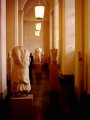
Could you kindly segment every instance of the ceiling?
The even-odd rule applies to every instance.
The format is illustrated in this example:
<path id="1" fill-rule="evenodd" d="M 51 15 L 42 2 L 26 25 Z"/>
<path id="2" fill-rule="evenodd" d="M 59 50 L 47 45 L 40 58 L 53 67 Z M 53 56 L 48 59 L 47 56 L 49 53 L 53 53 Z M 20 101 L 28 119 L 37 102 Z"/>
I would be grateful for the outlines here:
<path id="1" fill-rule="evenodd" d="M 36 20 L 35 17 L 34 7 L 36 6 L 39 1 L 39 0 L 19 0 L 21 3 L 23 7 L 24 13 L 24 21 L 35 21 Z M 41 0 L 40 1 L 45 7 L 45 13 L 43 21 L 47 21 L 49 18 L 49 11 L 50 7 L 53 3 L 53 0 Z"/>

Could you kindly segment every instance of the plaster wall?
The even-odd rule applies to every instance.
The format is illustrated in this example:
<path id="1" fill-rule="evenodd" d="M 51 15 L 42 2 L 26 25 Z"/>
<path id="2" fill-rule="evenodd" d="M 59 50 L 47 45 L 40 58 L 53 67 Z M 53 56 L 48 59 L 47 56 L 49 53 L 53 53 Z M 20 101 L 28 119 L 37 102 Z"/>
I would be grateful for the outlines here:
<path id="1" fill-rule="evenodd" d="M 35 49 L 38 47 L 43 48 L 41 49 L 45 51 L 44 52 L 47 56 L 49 49 L 49 23 L 50 22 L 46 21 L 41 22 L 41 27 L 40 36 L 38 37 L 35 36 L 35 23 L 37 22 L 33 21 L 24 21 L 24 44 L 27 49 L 31 52 L 32 52 L 34 56 Z"/>

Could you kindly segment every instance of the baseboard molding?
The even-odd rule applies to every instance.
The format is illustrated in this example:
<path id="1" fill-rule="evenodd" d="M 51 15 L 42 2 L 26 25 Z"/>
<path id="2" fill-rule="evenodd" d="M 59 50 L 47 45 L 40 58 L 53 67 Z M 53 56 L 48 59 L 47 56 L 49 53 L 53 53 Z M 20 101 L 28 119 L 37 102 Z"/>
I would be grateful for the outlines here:
<path id="1" fill-rule="evenodd" d="M 73 79 L 74 81 L 74 74 L 65 75 L 65 74 L 60 73 L 60 77 L 63 79 Z"/>
<path id="2" fill-rule="evenodd" d="M 2 100 L 2 93 L 0 91 L 0 104 Z"/>
<path id="3" fill-rule="evenodd" d="M 2 92 L 0 92 L 0 104 L 7 96 L 7 88 Z"/>
<path id="4" fill-rule="evenodd" d="M 85 92 L 79 96 L 81 97 L 79 98 L 84 99 L 89 99 L 90 102 L 90 94 L 89 94 Z"/>
<path id="5" fill-rule="evenodd" d="M 72 85 L 74 88 L 74 75 L 70 74 L 72 75 L 67 75 L 60 73 L 59 79 L 61 84 L 68 85 Z"/>
<path id="6" fill-rule="evenodd" d="M 90 104 L 89 100 L 90 102 L 90 94 L 89 94 L 85 91 L 84 91 L 81 93 L 80 94 L 79 88 L 75 87 L 75 93 L 79 102 L 87 102 L 88 103 L 89 102 Z"/>

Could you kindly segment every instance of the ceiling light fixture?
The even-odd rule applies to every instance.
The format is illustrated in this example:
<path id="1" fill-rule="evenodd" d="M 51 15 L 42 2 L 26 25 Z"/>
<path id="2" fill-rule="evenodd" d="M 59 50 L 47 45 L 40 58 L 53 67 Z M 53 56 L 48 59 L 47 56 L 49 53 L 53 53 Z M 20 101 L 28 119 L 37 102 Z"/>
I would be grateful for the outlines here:
<path id="1" fill-rule="evenodd" d="M 35 30 L 35 36 L 38 37 L 40 36 L 40 31 L 39 30 Z"/>
<path id="2" fill-rule="evenodd" d="M 41 30 L 41 23 L 36 23 L 35 26 L 36 24 L 35 28 L 36 26 L 36 30 Z"/>
<path id="3" fill-rule="evenodd" d="M 40 1 L 41 0 L 38 0 L 38 4 L 39 5 L 35 6 L 35 16 L 37 19 L 41 19 L 44 18 L 44 12 L 45 8 Z"/>

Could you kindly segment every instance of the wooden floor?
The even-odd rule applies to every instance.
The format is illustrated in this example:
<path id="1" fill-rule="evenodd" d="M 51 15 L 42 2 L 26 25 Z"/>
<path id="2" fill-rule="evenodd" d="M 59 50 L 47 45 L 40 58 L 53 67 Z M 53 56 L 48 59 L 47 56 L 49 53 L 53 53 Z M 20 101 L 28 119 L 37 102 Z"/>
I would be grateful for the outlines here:
<path id="1" fill-rule="evenodd" d="M 34 69 L 33 71 L 31 83 L 32 90 L 31 88 L 30 94 L 33 94 L 33 120 L 80 120 L 79 114 L 80 115 L 78 104 L 74 93 L 74 88 L 72 87 L 73 85 L 68 82 L 66 83 L 61 81 L 64 81 L 60 79 L 59 80 L 59 88 L 57 92 L 55 91 L 52 92 L 50 89 L 50 77 L 49 72 L 47 69 L 43 69 L 40 74 L 36 74 Z M 6 102 L 2 103 L 1 111 L 0 120 L 3 120 L 6 118 L 10 120 L 10 115 L 9 110 L 10 112 L 9 101 L 10 97 L 9 96 L 6 100 Z M 22 120 L 26 120 L 25 118 L 21 119 Z M 3 114 L 5 115 L 2 115 Z M 2 119 L 1 118 L 2 116 Z"/>
<path id="2" fill-rule="evenodd" d="M 77 103 L 74 92 L 74 88 L 72 87 L 73 85 L 68 83 L 66 84 L 62 83 L 64 82 L 60 82 L 62 80 L 59 80 L 59 83 L 58 89 L 59 87 L 58 91 L 52 91 L 50 87 L 50 76 L 49 71 L 45 70 L 47 71 L 42 71 L 42 72 L 41 76 L 37 74 L 35 75 L 33 75 L 33 79 L 31 83 L 32 85 L 32 89 L 31 93 L 33 93 L 34 97 L 34 120 L 74 120 L 78 119 L 77 116 L 78 118 L 78 113 L 76 109 L 77 109 Z"/>

